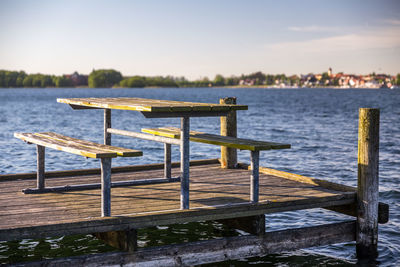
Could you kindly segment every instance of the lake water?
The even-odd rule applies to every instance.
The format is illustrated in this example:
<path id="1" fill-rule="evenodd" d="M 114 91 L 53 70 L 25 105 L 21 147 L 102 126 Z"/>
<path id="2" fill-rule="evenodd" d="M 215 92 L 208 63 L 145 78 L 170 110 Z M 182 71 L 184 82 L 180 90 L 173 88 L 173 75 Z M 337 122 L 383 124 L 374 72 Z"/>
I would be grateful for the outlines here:
<path id="1" fill-rule="evenodd" d="M 249 105 L 248 111 L 238 111 L 238 136 L 292 144 L 292 149 L 288 150 L 261 152 L 260 165 L 352 186 L 357 186 L 357 155 L 358 111 L 360 107 L 381 108 L 380 141 L 380 201 L 390 204 L 390 221 L 379 228 L 379 251 L 378 266 L 400 265 L 400 90 L 344 90 L 322 89 L 241 89 L 192 88 L 188 89 L 0 89 L 0 174 L 34 172 L 36 167 L 35 146 L 28 146 L 12 136 L 14 132 L 53 131 L 102 143 L 103 112 L 99 110 L 88 110 L 74 111 L 67 105 L 56 102 L 56 98 L 83 97 L 136 97 L 218 103 L 219 97 L 236 96 L 238 103 Z M 82 253 L 95 253 L 113 250 L 89 236 L 50 238 L 43 240 L 24 240 L 20 242 L 0 242 L 0 263 L 75 255 Z M 223 263 L 227 266 L 244 266 L 251 263 L 257 266 L 271 265 L 280 266 L 335 265 L 356 265 L 355 243 L 349 243 L 315 248 L 251 259 Z M 215 223 L 205 222 L 148 229 L 139 232 L 139 246 L 175 243 L 181 241 L 242 234 Z M 267 231 L 314 225 L 345 220 L 349 217 L 319 209 L 282 213 L 267 216 Z M 113 127 L 123 129 L 138 131 L 143 127 L 168 125 L 179 126 L 179 119 L 145 119 L 139 112 L 113 111 Z M 61 170 L 99 167 L 97 161 L 63 153 L 61 162 L 59 152 L 49 149 L 46 153 L 46 170 Z M 136 164 L 162 162 L 162 144 L 118 136 L 113 136 L 113 145 L 132 147 L 144 150 L 144 157 L 134 159 Z M 193 118 L 191 122 L 191 129 L 214 133 L 219 133 L 219 118 Z M 215 147 L 193 143 L 191 147 L 191 159 L 219 158 L 219 151 Z M 113 161 L 113 166 L 131 165 L 130 158 Z M 238 151 L 239 161 L 248 162 L 248 151 Z M 173 161 L 179 161 L 177 148 L 173 147 Z"/>

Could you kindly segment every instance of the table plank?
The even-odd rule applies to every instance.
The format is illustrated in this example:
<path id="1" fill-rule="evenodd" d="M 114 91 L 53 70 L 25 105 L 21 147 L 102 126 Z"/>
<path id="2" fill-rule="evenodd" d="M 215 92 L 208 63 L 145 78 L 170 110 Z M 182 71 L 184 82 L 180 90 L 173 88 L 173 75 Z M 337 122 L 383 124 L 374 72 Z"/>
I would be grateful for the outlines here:
<path id="1" fill-rule="evenodd" d="M 143 112 L 213 112 L 220 111 L 243 110 L 247 110 L 249 106 L 243 105 L 213 104 L 214 103 L 200 103 L 180 101 L 134 98 L 58 98 L 57 102 L 83 107 L 94 108 L 121 109 L 119 110 L 131 110 Z"/>

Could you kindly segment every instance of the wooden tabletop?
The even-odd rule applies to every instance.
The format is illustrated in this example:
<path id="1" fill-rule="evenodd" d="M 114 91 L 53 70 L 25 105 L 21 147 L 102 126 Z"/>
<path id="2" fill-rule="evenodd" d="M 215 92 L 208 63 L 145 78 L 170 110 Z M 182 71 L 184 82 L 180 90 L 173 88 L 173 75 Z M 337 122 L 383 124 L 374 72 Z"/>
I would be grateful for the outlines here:
<path id="1" fill-rule="evenodd" d="M 180 101 L 162 100 L 138 98 L 59 98 L 56 102 L 69 104 L 73 109 L 96 108 L 111 109 L 130 110 L 143 112 L 160 113 L 192 112 L 228 112 L 234 110 L 247 110 L 249 106 L 243 105 L 223 104 L 201 103 L 186 102 Z"/>

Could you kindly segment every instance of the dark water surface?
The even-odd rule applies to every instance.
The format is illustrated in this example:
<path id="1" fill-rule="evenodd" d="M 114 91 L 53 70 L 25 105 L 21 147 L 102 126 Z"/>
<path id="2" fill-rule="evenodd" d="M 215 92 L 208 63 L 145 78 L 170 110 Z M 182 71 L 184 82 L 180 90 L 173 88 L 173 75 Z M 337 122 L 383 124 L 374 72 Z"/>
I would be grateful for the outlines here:
<path id="1" fill-rule="evenodd" d="M 238 136 L 292 144 L 292 149 L 288 150 L 261 152 L 260 165 L 353 186 L 357 186 L 357 155 L 358 109 L 362 107 L 381 108 L 380 153 L 380 201 L 390 204 L 390 221 L 379 229 L 379 251 L 378 266 L 400 265 L 400 94 L 399 90 L 270 89 L 233 89 L 195 88 L 191 89 L 0 89 L 0 174 L 34 172 L 36 168 L 35 146 L 28 146 L 12 136 L 14 132 L 54 131 L 79 138 L 102 142 L 103 112 L 98 110 L 73 111 L 67 104 L 56 103 L 56 98 L 79 97 L 136 97 L 217 103 L 221 97 L 236 96 L 239 104 L 249 105 L 249 111 L 238 111 Z M 20 242 L 0 242 L 0 264 L 24 260 L 32 260 L 109 251 L 113 249 L 89 236 L 50 238 L 43 240 L 24 240 Z M 352 265 L 357 263 L 355 256 L 355 243 L 348 243 L 322 247 L 240 261 L 221 263 L 211 266 L 243 266 L 247 265 L 266 266 Z M 167 244 L 242 234 L 216 223 L 205 222 L 147 229 L 139 232 L 140 246 Z M 319 209 L 267 215 L 267 231 L 314 225 L 345 220 L 349 217 Z M 139 112 L 123 111 L 113 111 L 113 128 L 138 131 L 142 128 L 168 125 L 179 126 L 179 119 L 145 119 Z M 46 153 L 46 170 L 61 170 L 99 167 L 98 161 L 64 153 L 60 162 L 59 152 L 48 149 Z M 162 144 L 118 136 L 113 136 L 113 144 L 118 146 L 135 147 L 144 151 L 144 157 L 133 159 L 135 164 L 162 162 Z M 215 133 L 219 133 L 219 118 L 193 118 L 191 122 L 191 129 Z M 216 158 L 220 156 L 217 147 L 191 143 L 191 159 Z M 121 158 L 113 162 L 113 166 L 132 165 L 132 159 Z M 248 151 L 239 152 L 239 161 L 249 162 Z M 177 148 L 173 147 L 173 161 L 179 161 Z M 0 215 L 0 220 L 7 219 Z"/>

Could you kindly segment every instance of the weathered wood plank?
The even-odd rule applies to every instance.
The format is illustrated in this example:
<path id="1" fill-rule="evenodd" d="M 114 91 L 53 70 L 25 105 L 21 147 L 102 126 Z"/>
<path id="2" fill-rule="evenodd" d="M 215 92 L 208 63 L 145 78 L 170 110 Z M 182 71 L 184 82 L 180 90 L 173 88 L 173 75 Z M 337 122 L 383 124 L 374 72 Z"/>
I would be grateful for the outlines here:
<path id="1" fill-rule="evenodd" d="M 106 152 L 95 149 L 89 147 L 76 144 L 67 144 L 66 142 L 39 136 L 35 134 L 25 133 L 15 133 L 14 136 L 20 139 L 29 143 L 32 143 L 46 147 L 83 156 L 92 158 L 113 157 L 117 157 L 117 153 L 113 152 Z"/>
<path id="2" fill-rule="evenodd" d="M 212 112 L 219 111 L 242 110 L 246 110 L 249 108 L 244 105 L 227 105 L 203 103 L 197 103 L 177 101 L 136 98 L 75 98 L 65 99 L 59 98 L 56 102 L 65 103 L 74 106 L 93 108 L 115 109 L 139 111 L 144 112 L 183 112 Z"/>
<path id="3" fill-rule="evenodd" d="M 97 189 L 101 188 L 101 183 L 96 183 L 94 184 L 88 184 L 70 185 L 60 186 L 41 188 L 42 189 L 36 188 L 32 188 L 34 189 L 29 188 L 21 190 L 26 194 L 40 194 L 45 193 L 66 192 L 77 191 Z M 156 178 L 136 180 L 113 182 L 111 184 L 111 188 L 130 186 L 144 185 L 155 184 L 167 183 L 176 182 L 180 182 L 180 178 L 178 177 L 173 178 L 169 177 L 168 179 L 164 178 Z"/>
<path id="4" fill-rule="evenodd" d="M 194 131 L 190 131 L 190 141 L 229 147 L 231 148 L 254 151 L 257 150 L 283 149 L 290 148 L 290 144 L 285 144 L 252 140 L 248 139 L 238 138 L 227 136 L 223 136 Z M 163 127 L 159 128 L 144 128 L 140 131 L 147 133 L 176 139 L 180 138 L 179 129 L 174 127 Z"/>
<path id="5" fill-rule="evenodd" d="M 45 132 L 47 133 L 37 133 L 36 135 L 43 137 L 45 137 L 51 139 L 59 140 L 59 141 L 67 143 L 69 145 L 74 145 L 76 144 L 96 150 L 107 152 L 113 152 L 117 153 L 118 156 L 125 157 L 131 157 L 142 156 L 142 151 L 114 146 L 95 143 L 90 141 L 73 138 L 59 134 L 50 132 Z M 111 143 L 111 138 L 110 141 Z"/>
<path id="6" fill-rule="evenodd" d="M 179 145 L 180 143 L 180 141 L 175 139 L 161 136 L 157 136 L 146 134 L 131 131 L 116 129 L 112 128 L 108 128 L 107 131 L 108 133 L 112 134 L 116 134 L 130 137 L 139 138 L 141 139 L 155 141 L 164 143 L 169 144 Z"/>
<path id="7" fill-rule="evenodd" d="M 344 214 L 355 217 L 357 217 L 357 204 L 355 203 L 353 204 L 331 207 L 325 208 L 329 210 L 330 210 Z M 380 224 L 384 224 L 388 222 L 389 220 L 389 205 L 385 203 L 379 202 L 378 205 L 378 223 Z"/>
<path id="8" fill-rule="evenodd" d="M 347 192 L 356 192 L 357 188 L 340 184 L 335 183 L 324 180 L 304 176 L 292 173 L 285 172 L 273 169 L 262 167 L 260 167 L 260 173 L 268 174 L 273 175 L 286 179 L 299 182 L 322 187 L 331 190 Z M 389 220 L 389 205 L 385 203 L 379 202 L 378 205 L 378 223 L 383 224 L 387 223 Z M 325 208 L 333 211 L 345 214 L 351 216 L 357 216 L 356 212 L 357 212 L 355 204 L 342 206 L 332 207 Z M 239 162 L 238 166 L 243 169 L 251 169 L 250 164 L 240 163 Z"/>
<path id="9" fill-rule="evenodd" d="M 100 168 L 92 168 L 90 169 L 64 170 L 62 171 L 50 171 L 46 172 L 46 179 L 65 177 L 79 175 L 85 175 L 100 174 Z M 163 163 L 152 163 L 154 164 L 135 165 L 112 167 L 112 173 L 119 173 L 139 171 L 164 169 L 162 168 L 164 167 Z M 4 174 L 0 174 L 0 182 L 18 180 L 27 180 L 36 178 L 36 171 L 31 173 Z M 199 160 L 190 160 L 190 166 L 209 165 L 219 163 L 219 159 L 203 159 Z M 179 167 L 180 162 L 172 162 L 172 168 Z"/>
<path id="10" fill-rule="evenodd" d="M 93 219 L 83 219 L 65 220 L 59 223 L 28 227 L 21 227 L 15 226 L 12 228 L 0 229 L 0 240 L 16 240 L 26 238 L 41 238 L 49 236 L 53 236 L 99 232 L 117 231 L 135 228 L 136 229 L 160 225 L 165 225 L 206 220 L 214 220 L 241 217 L 295 210 L 349 204 L 355 202 L 355 194 L 349 195 L 339 195 L 320 198 L 316 199 L 312 198 L 301 199 L 292 201 L 276 202 L 260 202 L 256 204 L 246 203 L 210 207 L 206 207 L 184 210 L 179 209 L 140 213 L 136 213 L 133 215 L 125 215 L 121 217 L 109 217 L 102 219 L 97 218 Z"/>
<path id="11" fill-rule="evenodd" d="M 121 252 L 117 252 L 65 258 L 41 261 L 42 262 L 32 263 L 33 266 L 61 266 L 65 265 L 86 266 L 118 266 L 125 265 L 148 266 L 190 266 L 253 257 L 311 247 L 355 241 L 355 221 L 338 223 L 319 226 L 291 229 L 265 233 L 263 236 L 243 236 L 193 242 L 181 244 L 156 247 L 141 249 L 133 253 Z"/>

